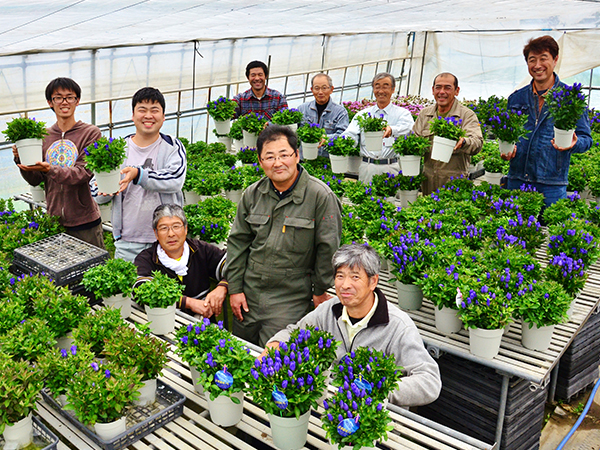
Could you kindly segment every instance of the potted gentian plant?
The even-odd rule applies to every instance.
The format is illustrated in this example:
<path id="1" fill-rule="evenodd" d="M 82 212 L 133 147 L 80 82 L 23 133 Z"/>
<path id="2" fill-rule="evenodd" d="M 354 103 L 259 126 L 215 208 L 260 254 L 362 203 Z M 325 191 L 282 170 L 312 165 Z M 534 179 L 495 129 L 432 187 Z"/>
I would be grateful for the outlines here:
<path id="1" fill-rule="evenodd" d="M 244 187 L 244 175 L 241 169 L 234 166 L 224 171 L 225 177 L 223 181 L 223 188 L 224 188 L 226 197 L 233 202 L 237 204 L 240 200 Z"/>
<path id="2" fill-rule="evenodd" d="M 548 234 L 549 234 L 548 253 L 553 256 L 559 255 L 562 252 L 575 259 L 581 259 L 586 268 L 595 262 L 600 251 L 597 240 L 594 235 L 590 232 L 594 227 L 582 220 L 569 220 L 569 221 L 549 227 Z"/>
<path id="3" fill-rule="evenodd" d="M 134 296 L 137 303 L 144 305 L 148 318 L 150 328 L 153 333 L 159 335 L 166 335 L 174 330 L 176 306 L 177 301 L 181 298 L 183 286 L 175 280 L 162 273 L 157 271 L 153 271 L 151 280 L 146 281 L 134 288 Z"/>
<path id="4" fill-rule="evenodd" d="M 199 372 L 199 382 L 203 386 L 211 419 L 215 423 L 223 427 L 234 426 L 241 420 L 243 413 L 243 398 L 246 385 L 249 381 L 250 374 L 255 358 L 249 354 L 250 350 L 228 332 L 224 332 L 225 336 L 219 339 L 215 346 L 211 348 L 208 352 L 193 361 Z"/>
<path id="5" fill-rule="evenodd" d="M 138 331 L 126 325 L 118 328 L 106 342 L 104 352 L 108 360 L 122 367 L 134 369 L 141 377 L 143 385 L 139 390 L 139 397 L 133 402 L 137 406 L 146 406 L 154 403 L 156 399 L 156 384 L 157 379 L 168 360 L 167 354 L 168 346 L 166 342 L 150 335 L 148 331 Z"/>
<path id="6" fill-rule="evenodd" d="M 325 130 L 318 124 L 314 123 L 306 123 L 299 127 L 297 131 L 298 137 L 302 143 L 302 147 L 303 159 L 312 160 L 316 159 L 318 155 L 318 148 L 320 143 L 326 136 Z"/>
<path id="7" fill-rule="evenodd" d="M 398 190 L 400 194 L 401 207 L 406 208 L 417 200 L 419 190 L 420 190 L 422 183 L 425 179 L 425 176 L 422 174 L 415 176 L 405 176 L 401 172 L 397 177 Z"/>
<path id="8" fill-rule="evenodd" d="M 109 362 L 92 362 L 75 372 L 67 389 L 67 404 L 64 409 L 73 410 L 79 421 L 86 425 L 93 425 L 96 434 L 104 441 L 109 441 L 126 431 L 126 410 L 139 395 L 139 389 L 142 385 L 141 379 L 142 375 L 133 368 L 125 368 Z"/>
<path id="9" fill-rule="evenodd" d="M 236 121 L 231 124 L 230 131 L 228 135 L 233 141 L 233 146 L 234 152 L 238 152 L 243 145 L 243 133 L 242 124 L 238 121 Z"/>
<path id="10" fill-rule="evenodd" d="M 117 328 L 125 324 L 118 310 L 106 307 L 94 311 L 83 318 L 79 323 L 78 327 L 73 330 L 73 337 L 78 344 L 84 343 L 89 345 L 93 353 L 98 357 L 104 357 L 104 347 L 106 340 L 110 338 Z"/>
<path id="11" fill-rule="evenodd" d="M 104 304 L 111 308 L 119 309 L 123 319 L 128 318 L 131 313 L 131 305 L 130 298 L 133 286 L 137 277 L 137 270 L 135 265 L 131 262 L 116 258 L 106 260 L 105 264 L 96 266 L 88 270 L 84 273 L 82 283 L 89 292 L 93 293 L 96 299 L 102 299 Z"/>
<path id="12" fill-rule="evenodd" d="M 113 194 L 119 190 L 120 173 L 120 169 L 126 157 L 126 141 L 122 138 L 111 138 L 101 137 L 100 139 L 87 147 L 85 151 L 86 168 L 95 174 L 97 184 L 99 193 L 106 194 Z"/>
<path id="13" fill-rule="evenodd" d="M 343 136 L 338 136 L 330 139 L 327 145 L 327 150 L 331 163 L 331 170 L 335 173 L 345 173 L 349 171 L 350 152 L 356 147 L 356 143 L 352 138 Z"/>
<path id="14" fill-rule="evenodd" d="M 5 354 L 17 359 L 23 359 L 31 361 L 35 361 L 44 354 L 48 352 L 56 343 L 55 337 L 53 332 L 44 320 L 35 317 L 24 320 L 4 335 L 0 337 L 0 347 Z"/>
<path id="15" fill-rule="evenodd" d="M 395 203 L 396 199 L 396 195 L 398 190 L 398 183 L 397 176 L 393 173 L 382 173 L 384 174 L 374 175 L 372 178 L 371 184 L 375 195 L 383 198 L 387 201 L 391 203 Z"/>
<path id="16" fill-rule="evenodd" d="M 243 136 L 244 146 L 254 148 L 256 148 L 256 144 L 258 136 L 268 122 L 268 119 L 264 116 L 257 113 L 251 112 L 239 118 L 238 121 L 241 125 L 243 132 Z"/>
<path id="17" fill-rule="evenodd" d="M 466 132 L 461 127 L 463 120 L 456 117 L 451 116 L 449 117 L 438 117 L 430 122 L 430 132 L 434 135 L 431 153 L 431 159 L 447 163 L 451 158 L 454 148 L 457 144 L 459 139 L 466 136 Z"/>
<path id="18" fill-rule="evenodd" d="M 501 154 L 507 154 L 513 151 L 515 143 L 522 137 L 525 137 L 529 132 L 524 127 L 528 119 L 528 115 L 519 110 L 511 110 L 507 109 L 503 111 L 500 111 L 488 118 L 486 125 L 487 125 L 497 138 L 499 142 L 499 149 Z"/>
<path id="19" fill-rule="evenodd" d="M 292 131 L 296 131 L 299 123 L 302 121 L 303 115 L 298 109 L 292 108 L 284 108 L 274 113 L 272 119 L 272 123 L 284 126 L 288 126 Z"/>
<path id="20" fill-rule="evenodd" d="M 484 168 L 486 172 L 485 176 L 487 181 L 491 184 L 500 185 L 500 180 L 508 170 L 508 162 L 501 159 L 499 155 L 495 155 L 493 156 L 489 156 L 484 159 L 483 164 Z"/>
<path id="21" fill-rule="evenodd" d="M 236 156 L 238 160 L 245 164 L 251 165 L 258 163 L 258 158 L 257 149 L 254 147 L 249 147 L 245 146 L 240 149 Z"/>
<path id="22" fill-rule="evenodd" d="M 0 430 L 3 434 L 5 444 L 4 448 L 24 448 L 29 446 L 33 439 L 32 411 L 36 410 L 36 402 L 43 385 L 43 374 L 39 367 L 35 367 L 22 360 L 17 361 L 4 356 L 0 356 L 0 394 Z"/>
<path id="23" fill-rule="evenodd" d="M 584 286 L 587 279 L 587 274 L 585 270 L 585 265 L 581 259 L 573 259 L 563 252 L 553 256 L 548 263 L 545 269 L 545 273 L 546 279 L 554 281 L 561 285 L 566 292 L 574 299 Z"/>
<path id="24" fill-rule="evenodd" d="M 7 123 L 7 129 L 2 132 L 6 137 L 8 141 L 14 143 L 17 147 L 21 164 L 28 166 L 33 165 L 42 161 L 42 140 L 48 134 L 46 128 L 45 122 L 38 122 L 34 118 L 18 117 Z"/>
<path id="25" fill-rule="evenodd" d="M 393 149 L 399 156 L 401 172 L 405 176 L 418 176 L 421 171 L 421 158 L 428 150 L 431 145 L 428 138 L 411 133 L 410 134 L 397 137 L 393 145 Z"/>
<path id="26" fill-rule="evenodd" d="M 384 131 L 388 125 L 383 114 L 380 114 L 378 118 L 370 113 L 365 114 L 358 114 L 356 117 L 359 127 L 364 135 L 365 143 L 365 148 L 366 150 L 375 154 L 379 154 L 382 150 L 382 143 Z"/>
<path id="27" fill-rule="evenodd" d="M 230 131 L 231 119 L 234 117 L 237 106 L 236 102 L 221 95 L 217 100 L 208 102 L 207 109 L 208 114 L 212 117 L 215 124 L 216 132 L 219 135 L 227 135 Z"/>
<path id="28" fill-rule="evenodd" d="M 579 119 L 585 111 L 587 107 L 587 101 L 586 96 L 582 91 L 582 83 L 574 83 L 572 86 L 560 84 L 556 87 L 547 91 L 544 97 L 548 110 L 550 116 L 554 122 L 555 143 L 558 148 L 568 148 L 572 146 L 573 134 Z"/>

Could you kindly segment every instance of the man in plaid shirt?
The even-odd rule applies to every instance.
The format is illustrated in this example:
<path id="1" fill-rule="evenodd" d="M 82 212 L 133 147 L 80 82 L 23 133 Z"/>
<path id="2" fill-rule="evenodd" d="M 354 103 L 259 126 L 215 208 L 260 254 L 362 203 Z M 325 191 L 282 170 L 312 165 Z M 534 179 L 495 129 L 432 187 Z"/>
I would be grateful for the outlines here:
<path id="1" fill-rule="evenodd" d="M 245 73 L 248 80 L 252 88 L 235 96 L 233 100 L 239 104 L 236 110 L 236 118 L 242 116 L 251 112 L 255 112 L 265 116 L 270 120 L 275 112 L 288 107 L 285 96 L 276 90 L 271 89 L 266 86 L 266 82 L 268 78 L 268 68 L 262 61 L 252 61 L 247 65 Z"/>

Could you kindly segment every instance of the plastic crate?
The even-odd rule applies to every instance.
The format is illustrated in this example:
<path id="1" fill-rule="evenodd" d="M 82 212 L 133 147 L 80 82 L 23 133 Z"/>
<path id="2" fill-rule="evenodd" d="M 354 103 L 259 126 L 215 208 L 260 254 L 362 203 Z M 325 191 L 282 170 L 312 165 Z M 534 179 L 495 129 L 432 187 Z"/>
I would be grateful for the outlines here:
<path id="1" fill-rule="evenodd" d="M 85 271 L 92 267 L 102 264 L 108 259 L 109 255 L 107 251 L 64 233 L 61 233 L 14 250 L 13 264 L 17 272 L 29 274 L 44 273 L 53 279 L 57 286 L 63 286 L 81 280 Z"/>
<path id="2" fill-rule="evenodd" d="M 70 422 L 78 428 L 101 447 L 107 450 L 117 450 L 128 446 L 163 426 L 167 423 L 182 415 L 185 396 L 175 390 L 160 380 L 157 381 L 156 401 L 150 406 L 132 406 L 126 414 L 127 430 L 120 435 L 109 441 L 105 441 L 95 434 L 92 427 L 87 427 L 78 420 L 72 411 L 65 411 L 45 389 L 42 390 L 42 395 L 45 401 L 58 411 Z"/>
<path id="3" fill-rule="evenodd" d="M 58 440 L 57 436 L 52 433 L 36 416 L 32 416 L 33 428 L 34 444 L 36 449 L 49 450 L 54 450 L 57 448 Z M 4 449 L 5 441 L 0 433 L 0 449 Z"/>

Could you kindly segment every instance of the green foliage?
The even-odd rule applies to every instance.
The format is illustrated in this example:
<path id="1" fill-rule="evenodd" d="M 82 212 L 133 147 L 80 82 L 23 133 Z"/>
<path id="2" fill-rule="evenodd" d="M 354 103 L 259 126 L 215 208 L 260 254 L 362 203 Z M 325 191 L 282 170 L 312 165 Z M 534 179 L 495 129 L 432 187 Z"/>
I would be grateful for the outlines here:
<path id="1" fill-rule="evenodd" d="M 177 353 L 182 360 L 193 366 L 196 362 L 197 358 L 202 357 L 209 351 L 215 347 L 221 339 L 225 339 L 229 336 L 229 332 L 223 328 L 223 323 L 211 324 L 210 320 L 206 318 L 201 323 L 189 324 L 185 327 L 180 327 L 175 334 L 175 340 L 177 344 Z"/>
<path id="2" fill-rule="evenodd" d="M 268 122 L 268 119 L 264 116 L 257 113 L 251 112 L 239 118 L 238 121 L 241 125 L 242 129 L 252 134 L 258 135 L 264 128 Z"/>
<path id="3" fill-rule="evenodd" d="M 96 423 L 107 423 L 120 419 L 126 412 L 126 408 L 139 397 L 139 389 L 142 385 L 141 379 L 142 375 L 133 368 L 121 367 L 110 362 L 100 363 L 93 362 L 86 365 L 74 374 L 68 387 L 66 409 L 75 411 L 77 418 L 86 425 L 92 425 Z"/>
<path id="4" fill-rule="evenodd" d="M 465 327 L 465 328 L 494 329 L 504 328 L 510 321 L 515 307 L 514 303 L 510 301 L 512 294 L 508 293 L 505 295 L 500 289 L 491 287 L 487 285 L 485 280 L 479 281 L 471 277 L 461 288 L 462 298 L 459 308 L 459 315 Z"/>
<path id="5" fill-rule="evenodd" d="M 36 410 L 36 403 L 39 393 L 43 386 L 43 375 L 39 368 L 31 365 L 26 361 L 16 361 L 4 358 L 0 358 L 0 372 L 2 375 L 0 378 L 0 410 L 0 432 L 4 431 L 6 425 L 11 425 L 26 417 L 31 412 Z"/>
<path id="6" fill-rule="evenodd" d="M 387 121 L 384 119 L 384 115 L 382 114 L 378 117 L 372 116 L 370 112 L 366 114 L 360 114 L 356 116 L 357 121 L 360 128 L 363 132 L 376 132 L 385 130 L 388 125 Z"/>
<path id="7" fill-rule="evenodd" d="M 326 157 L 319 156 L 313 160 L 304 160 L 302 163 L 303 168 L 311 175 L 315 177 L 319 177 L 323 175 L 330 175 L 333 173 L 331 169 L 330 159 Z"/>
<path id="8" fill-rule="evenodd" d="M 522 137 L 524 137 L 531 132 L 525 129 L 525 125 L 528 119 L 528 115 L 519 110 L 510 110 L 506 109 L 498 112 L 487 119 L 486 125 L 494 134 L 498 140 L 510 143 L 515 143 Z"/>
<path id="9" fill-rule="evenodd" d="M 217 243 L 225 241 L 228 235 L 231 221 L 235 217 L 236 207 L 235 203 L 223 197 L 212 197 L 193 205 L 188 205 L 184 207 L 185 213 L 188 220 L 188 233 L 193 236 L 197 236 L 204 241 Z"/>
<path id="10" fill-rule="evenodd" d="M 484 101 L 481 97 L 475 105 L 468 105 L 476 114 L 481 125 L 484 136 L 489 133 L 486 125 L 488 122 L 490 117 L 498 113 L 502 110 L 507 108 L 507 99 L 493 95 Z"/>
<path id="11" fill-rule="evenodd" d="M 242 123 L 238 121 L 236 121 L 231 124 L 230 131 L 228 136 L 232 139 L 237 140 L 242 140 L 243 138 L 243 134 Z"/>
<path id="12" fill-rule="evenodd" d="M 571 304 L 572 298 L 559 284 L 553 281 L 543 280 L 528 285 L 515 296 L 513 296 L 512 301 L 516 306 L 515 316 L 520 317 L 532 327 L 534 323 L 537 327 L 560 324 L 567 320 L 567 312 Z"/>
<path id="13" fill-rule="evenodd" d="M 82 319 L 90 310 L 87 298 L 79 295 L 73 295 L 67 287 L 58 287 L 53 294 L 43 297 L 37 296 L 33 297 L 33 307 L 35 316 L 45 321 L 56 338 L 60 338 L 64 336 L 79 324 Z"/>
<path id="14" fill-rule="evenodd" d="M 397 176 L 392 173 L 383 173 L 385 174 L 374 175 L 372 178 L 371 184 L 375 195 L 379 196 L 384 198 L 395 197 L 398 190 L 398 183 Z"/>
<path id="15" fill-rule="evenodd" d="M 221 121 L 226 121 L 231 119 L 234 117 L 237 106 L 236 102 L 221 95 L 217 100 L 209 102 L 208 103 L 206 108 L 208 113 L 214 120 Z"/>
<path id="16" fill-rule="evenodd" d="M 253 164 L 258 163 L 258 154 L 256 148 L 244 147 L 236 154 L 238 160 L 245 164 Z"/>
<path id="17" fill-rule="evenodd" d="M 85 151 L 86 168 L 94 173 L 105 172 L 110 172 L 119 169 L 125 160 L 126 156 L 126 141 L 122 138 L 110 138 L 102 137 L 86 148 Z"/>
<path id="18" fill-rule="evenodd" d="M 560 253 L 559 255 L 552 257 L 545 269 L 545 273 L 546 279 L 554 281 L 561 285 L 565 291 L 573 298 L 582 290 L 587 279 L 587 274 L 585 271 L 585 267 L 581 259 L 574 259 L 568 256 L 564 253 Z"/>
<path id="19" fill-rule="evenodd" d="M 589 208 L 586 202 L 578 196 L 572 196 L 566 199 L 561 199 L 556 202 L 544 210 L 543 217 L 546 224 L 551 225 L 556 225 L 567 221 L 572 218 L 582 219 L 586 219 L 589 213 Z"/>
<path id="20" fill-rule="evenodd" d="M 532 190 L 516 190 L 511 192 L 515 203 L 519 207 L 519 211 L 523 218 L 528 218 L 531 216 L 538 217 L 544 204 L 544 197 L 542 193 Z"/>
<path id="21" fill-rule="evenodd" d="M 40 357 L 51 349 L 56 343 L 54 335 L 46 322 L 38 318 L 30 318 L 17 325 L 0 338 L 0 346 L 4 353 L 16 359 L 23 359 L 31 361 L 35 361 Z"/>
<path id="22" fill-rule="evenodd" d="M 92 292 L 97 299 L 105 299 L 118 294 L 122 294 L 126 297 L 130 296 L 133 285 L 137 277 L 137 267 L 131 262 L 120 259 L 108 259 L 105 264 L 96 266 L 88 270 L 84 273 L 82 282 L 87 291 Z"/>
<path id="23" fill-rule="evenodd" d="M 231 191 L 240 190 L 244 189 L 244 174 L 241 168 L 236 167 L 232 167 L 224 171 L 226 177 L 223 181 L 223 187 L 225 191 Z"/>
<path id="24" fill-rule="evenodd" d="M 244 165 L 241 169 L 244 176 L 244 189 L 251 185 L 257 181 L 258 181 L 264 176 L 264 172 L 262 168 L 256 163 L 250 165 Z"/>
<path id="25" fill-rule="evenodd" d="M 587 108 L 587 97 L 582 91 L 582 87 L 581 83 L 575 83 L 571 86 L 567 85 L 560 85 L 548 91 L 545 96 L 545 101 L 548 108 L 549 115 L 553 118 L 555 127 L 564 130 L 568 130 L 575 129 L 577 122 Z"/>
<path id="26" fill-rule="evenodd" d="M 466 137 L 466 132 L 461 127 L 462 123 L 462 119 L 451 116 L 449 117 L 439 117 L 430 121 L 430 130 L 433 135 L 438 136 L 455 141 L 458 141 L 462 137 Z"/>
<path id="27" fill-rule="evenodd" d="M 464 267 L 452 264 L 448 267 L 441 266 L 431 267 L 424 272 L 422 278 L 417 280 L 416 283 L 422 289 L 424 297 L 433 302 L 435 306 L 439 309 L 443 307 L 455 309 L 458 309 L 455 300 L 457 293 L 457 289 L 464 283 L 466 279 L 477 275 L 479 270 L 468 265 Z"/>
<path id="28" fill-rule="evenodd" d="M 225 176 L 222 172 L 214 173 L 209 173 L 197 171 L 190 171 L 186 176 L 186 188 L 193 191 L 199 195 L 206 196 L 214 196 L 220 194 L 224 182 Z"/>
<path id="29" fill-rule="evenodd" d="M 134 290 L 134 295 L 135 299 L 138 304 L 147 306 L 150 308 L 166 308 L 176 303 L 182 295 L 183 287 L 178 281 L 158 271 L 152 271 L 152 279 L 137 286 Z"/>
<path id="30" fill-rule="evenodd" d="M 73 336 L 76 342 L 88 344 L 96 356 L 103 356 L 105 341 L 111 338 L 117 328 L 125 324 L 118 309 L 104 307 L 89 314 L 82 319 L 77 327 L 73 331 Z"/>
<path id="31" fill-rule="evenodd" d="M 37 122 L 34 118 L 18 117 L 7 123 L 7 129 L 2 132 L 6 137 L 9 142 L 15 143 L 20 140 L 25 139 L 43 139 L 48 134 L 46 128 L 46 122 Z"/>
<path id="32" fill-rule="evenodd" d="M 330 155 L 345 156 L 349 156 L 354 155 L 356 149 L 358 148 L 356 142 L 351 137 L 341 136 L 337 136 L 329 140 L 325 149 Z"/>
<path id="33" fill-rule="evenodd" d="M 342 220 L 342 229 L 341 244 L 363 243 L 364 239 L 365 229 L 366 224 L 358 215 L 354 206 L 343 205 Z"/>
<path id="34" fill-rule="evenodd" d="M 42 356 L 38 361 L 40 370 L 44 373 L 45 384 L 48 389 L 55 398 L 66 393 L 69 382 L 75 373 L 93 360 L 94 356 L 90 349 L 89 345 L 84 343 L 78 343 L 77 345 L 73 345 L 68 349 L 58 349 L 54 348 Z"/>
<path id="35" fill-rule="evenodd" d="M 3 335 L 27 318 L 27 314 L 26 305 L 19 301 L 8 296 L 0 301 L 0 335 Z"/>
<path id="36" fill-rule="evenodd" d="M 417 136 L 416 134 L 410 133 L 411 134 L 397 137 L 393 145 L 393 149 L 398 155 L 405 156 L 411 155 L 418 156 L 423 156 L 430 148 L 431 143 L 430 143 L 429 139 L 422 136 Z"/>
<path id="37" fill-rule="evenodd" d="M 326 133 L 324 129 L 318 124 L 314 123 L 307 123 L 297 128 L 297 132 L 298 138 L 305 143 L 318 143 L 322 139 L 326 137 Z"/>
<path id="38" fill-rule="evenodd" d="M 33 305 L 36 298 L 47 298 L 55 295 L 56 289 L 56 285 L 48 278 L 40 274 L 27 276 L 23 275 L 17 277 L 11 297 L 16 301 L 23 305 L 27 308 L 27 315 L 33 315 Z"/>
<path id="39" fill-rule="evenodd" d="M 343 181 L 343 176 L 339 177 L 334 174 L 329 174 L 325 175 L 322 175 L 318 178 L 326 184 L 334 193 L 340 200 L 343 196 L 345 191 L 345 185 Z"/>
<path id="40" fill-rule="evenodd" d="M 421 238 L 418 233 L 407 232 L 394 235 L 391 241 L 392 254 L 390 272 L 398 281 L 404 284 L 413 284 L 418 280 L 422 278 L 422 274 L 433 260 L 436 250 L 436 246 L 428 239 Z"/>
<path id="41" fill-rule="evenodd" d="M 369 198 L 371 198 L 373 194 L 372 188 L 359 181 L 349 180 L 344 181 L 345 187 L 345 194 L 350 200 L 353 204 L 358 205 Z"/>
<path id="42" fill-rule="evenodd" d="M 166 342 L 150 335 L 150 333 L 142 333 L 126 325 L 123 325 L 116 329 L 112 336 L 106 341 L 104 351 L 108 361 L 112 362 L 122 367 L 130 368 L 142 375 L 142 381 L 145 381 L 157 378 L 168 361 L 168 346 Z"/>
<path id="43" fill-rule="evenodd" d="M 403 176 L 401 172 L 396 178 L 397 180 L 398 190 L 412 191 L 413 190 L 420 190 L 422 183 L 426 179 L 425 175 L 421 174 L 417 176 Z"/>
<path id="44" fill-rule="evenodd" d="M 585 265 L 586 269 L 595 262 L 600 251 L 597 237 L 599 229 L 583 220 L 570 220 L 566 222 L 550 226 L 548 232 L 549 236 L 548 253 L 553 256 L 557 256 L 564 252 L 567 255 L 574 259 L 581 259 Z"/>
<path id="45" fill-rule="evenodd" d="M 501 173 L 505 174 L 508 173 L 509 163 L 501 159 L 498 155 L 493 156 L 484 158 L 483 164 L 485 171 L 491 173 Z"/>
<path id="46" fill-rule="evenodd" d="M 568 176 L 568 183 L 567 190 L 569 191 L 581 193 L 586 187 L 588 183 L 588 179 L 587 170 L 584 165 L 574 165 L 572 164 L 569 169 Z"/>
<path id="47" fill-rule="evenodd" d="M 303 114 L 299 110 L 292 108 L 284 108 L 274 113 L 272 118 L 272 122 L 279 125 L 284 125 L 299 124 L 303 117 Z"/>

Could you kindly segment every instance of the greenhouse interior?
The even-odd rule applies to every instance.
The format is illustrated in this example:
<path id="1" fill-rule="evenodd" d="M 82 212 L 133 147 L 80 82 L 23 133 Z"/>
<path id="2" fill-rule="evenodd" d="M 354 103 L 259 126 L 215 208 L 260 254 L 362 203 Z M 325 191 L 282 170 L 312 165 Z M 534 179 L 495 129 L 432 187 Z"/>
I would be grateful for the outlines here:
<path id="1" fill-rule="evenodd" d="M 280 449 L 547 450 L 600 448 L 600 108 L 600 4 L 599 0 L 498 1 L 312 0 L 130 1 L 36 0 L 0 4 L 0 242 L 0 449 Z"/>

